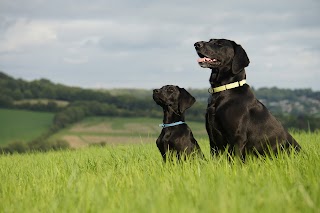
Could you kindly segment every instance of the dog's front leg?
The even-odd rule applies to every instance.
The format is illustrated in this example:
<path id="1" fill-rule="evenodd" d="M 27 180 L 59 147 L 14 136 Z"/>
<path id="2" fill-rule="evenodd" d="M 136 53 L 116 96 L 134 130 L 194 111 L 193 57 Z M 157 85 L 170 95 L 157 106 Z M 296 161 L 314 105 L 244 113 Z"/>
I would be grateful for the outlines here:
<path id="1" fill-rule="evenodd" d="M 166 155 L 168 151 L 168 142 L 164 140 L 159 137 L 156 142 L 158 148 L 163 158 L 163 161 L 166 162 Z"/>
<path id="2" fill-rule="evenodd" d="M 246 149 L 247 137 L 246 139 L 245 134 L 235 134 L 234 138 L 230 140 L 235 142 L 234 143 L 233 145 L 232 143 L 228 150 L 228 154 L 229 153 L 231 157 L 232 156 L 234 155 L 240 157 L 244 162 L 246 155 Z"/>
<path id="3" fill-rule="evenodd" d="M 167 155 L 168 151 L 168 147 L 166 144 L 166 146 L 162 144 L 159 146 L 158 147 L 158 148 L 163 158 L 163 161 L 166 162 Z"/>
<path id="4" fill-rule="evenodd" d="M 219 130 L 217 129 L 215 121 L 215 108 L 214 106 L 210 106 L 207 108 L 206 119 L 206 129 L 209 137 L 210 143 L 210 151 L 212 156 L 218 155 L 218 154 L 222 152 L 224 148 L 223 143 L 224 139 L 223 136 Z"/>

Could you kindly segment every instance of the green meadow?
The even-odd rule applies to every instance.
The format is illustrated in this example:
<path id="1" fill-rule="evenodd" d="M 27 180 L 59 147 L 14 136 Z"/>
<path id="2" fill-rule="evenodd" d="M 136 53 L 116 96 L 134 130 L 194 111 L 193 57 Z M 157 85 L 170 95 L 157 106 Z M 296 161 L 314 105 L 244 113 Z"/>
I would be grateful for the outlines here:
<path id="1" fill-rule="evenodd" d="M 238 160 L 228 161 L 226 155 L 213 158 L 209 158 L 209 145 L 207 139 L 200 139 L 199 143 L 208 161 L 190 160 L 181 163 L 175 162 L 164 164 L 154 142 L 144 143 L 97 146 L 89 146 L 88 148 L 44 153 L 36 153 L 5 155 L 0 155 L 0 212 L 148 212 L 216 212 L 220 213 L 241 212 L 251 213 L 262 212 L 320 212 L 320 153 L 320 133 L 293 132 L 294 137 L 301 143 L 302 151 L 296 155 L 281 154 L 277 157 L 249 157 L 245 163 Z"/>
<path id="2" fill-rule="evenodd" d="M 320 132 L 291 132 L 303 148 L 297 155 L 283 153 L 276 157 L 249 157 L 245 163 L 237 159 L 229 161 L 226 154 L 214 158 L 210 157 L 209 145 L 204 124 L 196 122 L 188 122 L 208 161 L 190 159 L 185 162 L 172 162 L 164 164 L 155 143 L 161 129 L 158 125 L 162 119 L 146 118 L 89 117 L 62 130 L 51 136 L 49 140 L 66 140 L 72 149 L 42 153 L 37 151 L 23 154 L 0 155 L 0 212 L 149 212 L 226 212 L 253 212 L 320 212 L 320 153 Z M 0 109 L 0 140 L 2 144 L 14 141 L 30 141 L 48 130 L 53 118 L 53 114 L 16 110 L 6 110 Z"/>
<path id="3" fill-rule="evenodd" d="M 0 109 L 0 145 L 6 144 L 10 142 L 17 141 L 21 141 L 25 142 L 34 139 L 39 136 L 43 133 L 47 131 L 51 125 L 54 114 L 45 112 L 36 112 L 21 110 L 4 109 Z"/>

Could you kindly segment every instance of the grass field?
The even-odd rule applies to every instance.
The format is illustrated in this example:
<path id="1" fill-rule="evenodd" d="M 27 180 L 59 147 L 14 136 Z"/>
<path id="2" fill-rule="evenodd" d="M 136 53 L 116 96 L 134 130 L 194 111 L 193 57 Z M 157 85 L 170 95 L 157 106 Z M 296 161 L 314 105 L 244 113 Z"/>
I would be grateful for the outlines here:
<path id="1" fill-rule="evenodd" d="M 0 145 L 8 143 L 12 141 L 28 141 L 33 139 L 39 136 L 43 133 L 49 128 L 52 123 L 52 120 L 54 115 L 53 113 L 35 112 L 30 111 L 18 110 L 0 109 Z"/>
<path id="2" fill-rule="evenodd" d="M 102 143 L 109 144 L 129 144 L 136 143 L 134 144 L 147 143 L 154 143 L 161 131 L 159 125 L 162 121 L 161 119 L 149 118 L 132 118 L 110 117 L 89 117 L 80 122 L 77 123 L 68 128 L 64 129 L 51 137 L 51 139 L 62 139 L 68 142 L 72 148 L 79 148 L 88 146 L 90 144 Z M 195 122 L 187 122 L 196 138 L 200 138 L 208 137 L 203 123 Z"/>
<path id="3" fill-rule="evenodd" d="M 320 142 L 320 133 L 294 133 L 294 137 L 300 142 L 303 150 L 297 156 L 284 154 L 275 158 L 249 158 L 245 164 L 238 161 L 228 162 L 226 155 L 205 161 L 188 161 L 184 163 L 175 163 L 163 164 L 159 153 L 154 142 L 150 143 L 99 147 L 95 146 L 83 149 L 44 153 L 35 153 L 20 155 L 6 155 L 0 156 L 0 212 L 140 212 L 215 212 L 222 213 L 243 212 L 247 213 L 276 212 L 320 212 Z M 201 139 L 199 143 L 205 155 L 209 157 L 209 145 L 207 140 Z"/>

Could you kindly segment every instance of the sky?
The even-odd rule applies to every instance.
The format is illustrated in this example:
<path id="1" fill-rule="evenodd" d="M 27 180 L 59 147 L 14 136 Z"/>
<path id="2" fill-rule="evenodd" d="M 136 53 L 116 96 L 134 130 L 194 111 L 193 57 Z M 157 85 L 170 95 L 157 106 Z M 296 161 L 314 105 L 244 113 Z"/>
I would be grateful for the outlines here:
<path id="1" fill-rule="evenodd" d="M 258 1 L 254 0 L 232 1 L 224 1 L 204 0 L 200 1 L 182 0 L 171 1 L 166 0 L 57 0 L 0 0 L 0 70 L 14 77 L 29 80 L 44 78 L 57 83 L 86 88 L 158 88 L 164 85 L 171 84 L 186 88 L 209 88 L 210 69 L 203 69 L 197 63 L 197 56 L 193 44 L 198 41 L 214 38 L 226 38 L 234 41 L 244 48 L 250 60 L 250 65 L 246 68 L 247 83 L 255 88 L 268 87 L 288 88 L 293 89 L 310 88 L 316 91 L 320 90 L 320 0 L 282 0 Z"/>

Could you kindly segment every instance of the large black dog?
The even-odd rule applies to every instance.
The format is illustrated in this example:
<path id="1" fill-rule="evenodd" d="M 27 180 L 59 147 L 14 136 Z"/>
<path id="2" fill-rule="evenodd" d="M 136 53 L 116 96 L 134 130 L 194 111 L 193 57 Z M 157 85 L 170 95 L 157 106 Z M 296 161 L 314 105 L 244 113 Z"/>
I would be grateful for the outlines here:
<path id="1" fill-rule="evenodd" d="M 177 86 L 171 85 L 167 85 L 159 89 L 153 90 L 153 98 L 156 103 L 163 108 L 164 115 L 163 118 L 162 131 L 156 142 L 158 148 L 162 156 L 164 161 L 166 161 L 167 155 L 169 150 L 175 153 L 180 160 L 182 155 L 190 155 L 194 154 L 199 156 L 199 157 L 203 158 L 203 155 L 198 144 L 193 135 L 191 130 L 185 122 L 185 118 L 184 114 L 185 110 L 191 107 L 195 103 L 195 98 L 188 93 L 184 88 L 180 88 Z"/>
<path id="2" fill-rule="evenodd" d="M 224 39 L 210 39 L 208 42 L 204 41 L 195 42 L 194 46 L 199 56 L 198 62 L 201 67 L 212 69 L 210 80 L 211 87 L 209 91 L 211 93 L 208 103 L 206 115 L 206 127 L 209 137 L 212 156 L 228 148 L 228 153 L 239 155 L 244 159 L 246 152 L 252 152 L 256 154 L 265 154 L 271 152 L 276 153 L 280 150 L 291 150 L 290 146 L 299 152 L 300 146 L 295 140 L 284 128 L 281 124 L 268 110 L 262 103 L 257 100 L 246 81 L 245 67 L 249 66 L 249 59 L 244 49 L 233 41 Z"/>

